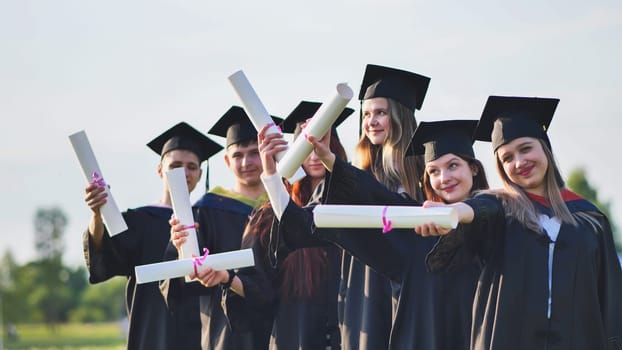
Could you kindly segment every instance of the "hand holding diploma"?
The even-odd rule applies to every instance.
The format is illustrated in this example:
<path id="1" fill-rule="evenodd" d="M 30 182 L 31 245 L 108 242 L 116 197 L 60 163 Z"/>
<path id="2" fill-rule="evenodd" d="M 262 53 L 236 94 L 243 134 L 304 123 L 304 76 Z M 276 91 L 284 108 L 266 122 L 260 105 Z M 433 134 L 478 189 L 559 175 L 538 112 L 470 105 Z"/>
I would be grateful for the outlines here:
<path id="1" fill-rule="evenodd" d="M 282 134 L 280 128 L 275 124 L 244 73 L 241 69 L 230 76 L 229 81 L 240 99 L 245 110 L 258 133 L 263 127 L 267 128 L 265 135 L 276 134 Z M 300 166 L 302 162 L 286 176 L 292 183 L 302 178 L 306 175 L 304 171 Z M 280 151 L 274 154 L 278 162 L 284 157 L 284 151 Z"/>
<path id="2" fill-rule="evenodd" d="M 263 168 L 263 174 L 269 176 L 276 174 L 277 170 L 276 155 L 287 150 L 288 146 L 288 142 L 284 138 L 282 134 L 273 133 L 269 133 L 269 126 L 263 126 L 258 133 L 258 146 Z"/>
<path id="3" fill-rule="evenodd" d="M 237 269 L 245 267 L 254 266 L 254 256 L 251 248 L 242 250 L 214 254 L 205 255 L 198 257 L 168 261 L 144 265 L 136 266 L 135 271 L 136 279 L 138 284 L 146 283 L 168 279 L 189 276 L 204 276 L 210 273 L 207 269 L 217 271 L 233 269 Z"/>
<path id="4" fill-rule="evenodd" d="M 289 178 L 302 163 L 307 156 L 312 152 L 313 146 L 304 139 L 310 137 L 321 138 L 329 131 L 332 125 L 343 111 L 347 104 L 353 96 L 353 92 L 347 84 L 342 83 L 337 85 L 336 90 L 331 98 L 324 102 L 312 118 L 308 122 L 304 130 L 305 138 L 300 138 L 296 139 L 291 147 L 277 164 L 277 169 L 282 177 Z"/>
<path id="5" fill-rule="evenodd" d="M 382 228 L 384 234 L 394 228 L 412 228 L 426 224 L 428 225 L 433 224 L 446 229 L 455 228 L 458 223 L 458 213 L 455 209 L 448 207 L 427 208 L 411 206 L 390 206 L 368 205 L 317 205 L 314 210 L 314 222 L 317 227 L 348 228 Z"/>
<path id="6" fill-rule="evenodd" d="M 274 123 L 267 110 L 259 98 L 243 71 L 240 70 L 230 76 L 229 80 L 234 89 L 241 101 L 246 112 L 257 131 L 261 130 L 262 128 L 267 127 L 266 134 L 272 134 L 274 133 L 281 134 L 280 128 L 276 125 Z M 276 155 L 277 160 L 281 159 L 283 155 L 282 151 Z"/>
<path id="7" fill-rule="evenodd" d="M 102 173 L 85 131 L 80 131 L 69 136 L 70 141 L 80 164 L 84 176 L 89 185 L 86 190 L 86 195 L 85 200 L 97 218 L 101 216 L 110 236 L 113 236 L 127 230 L 127 226 L 115 201 L 111 193 L 109 188 L 104 181 Z M 104 191 L 106 195 L 99 195 Z"/>
<path id="8" fill-rule="evenodd" d="M 190 199 L 189 192 L 186 181 L 185 173 L 185 169 L 182 167 L 167 171 L 165 178 L 169 186 L 174 214 L 184 229 L 188 230 L 188 234 L 183 242 L 178 249 L 180 252 L 180 259 L 187 258 L 200 255 L 199 250 L 197 237 Z"/>
<path id="9" fill-rule="evenodd" d="M 464 203 L 460 202 L 450 204 L 440 203 L 442 202 L 425 201 L 422 207 L 433 209 L 449 208 L 455 211 L 459 223 L 467 224 L 472 222 L 474 218 L 474 211 L 470 206 Z M 415 226 L 416 233 L 422 236 L 436 236 L 450 234 L 451 229 L 429 222 Z"/>

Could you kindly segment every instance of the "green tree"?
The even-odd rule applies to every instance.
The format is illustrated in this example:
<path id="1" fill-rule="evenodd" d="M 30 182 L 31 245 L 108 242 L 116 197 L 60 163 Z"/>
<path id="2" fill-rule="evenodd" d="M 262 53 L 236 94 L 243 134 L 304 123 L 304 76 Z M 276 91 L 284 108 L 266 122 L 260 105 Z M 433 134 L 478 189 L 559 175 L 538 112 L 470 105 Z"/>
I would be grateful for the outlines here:
<path id="1" fill-rule="evenodd" d="M 68 222 L 67 217 L 60 208 L 55 207 L 49 208 L 40 208 L 36 211 L 35 220 L 35 246 L 39 259 L 31 263 L 35 271 L 37 283 L 29 293 L 27 298 L 28 302 L 32 307 L 40 312 L 40 317 L 51 327 L 67 318 L 68 308 L 71 303 L 72 294 L 67 285 L 70 275 L 62 263 L 62 258 L 64 246 L 63 235 Z"/>
<path id="2" fill-rule="evenodd" d="M 104 283 L 89 285 L 85 290 L 81 297 L 79 307 L 70 312 L 69 320 L 73 322 L 90 322 L 113 321 L 118 320 L 126 315 L 124 292 L 125 289 L 126 279 L 121 277 L 115 277 Z"/>
<path id="3" fill-rule="evenodd" d="M 61 259 L 64 247 L 63 235 L 68 222 L 67 217 L 60 208 L 56 207 L 50 208 L 39 208 L 36 213 L 35 218 L 35 248 L 41 260 L 46 260 Z"/>
<path id="4" fill-rule="evenodd" d="M 15 286 L 14 276 L 16 275 L 16 271 L 18 267 L 10 250 L 7 250 L 4 254 L 0 261 L 0 303 L 2 303 L 2 314 L 0 315 L 0 319 L 7 323 L 16 321 L 19 311 L 18 307 L 19 301 L 14 292 Z"/>
<path id="5" fill-rule="evenodd" d="M 570 189 L 596 205 L 608 218 L 613 232 L 614 237 L 616 240 L 616 247 L 618 251 L 622 251 L 622 239 L 618 236 L 618 232 L 616 224 L 613 220 L 613 218 L 610 214 L 611 210 L 610 211 L 611 203 L 601 201 L 598 197 L 598 191 L 589 182 L 586 175 L 585 169 L 581 168 L 576 168 L 570 172 L 570 174 L 567 179 L 567 185 Z"/>
<path id="6" fill-rule="evenodd" d="M 4 320 L 7 322 L 19 323 L 26 322 L 31 322 L 37 318 L 37 310 L 32 307 L 28 302 L 28 298 L 30 293 L 34 288 L 37 283 L 38 274 L 37 269 L 30 264 L 20 266 L 15 264 L 11 271 L 11 281 L 9 286 L 3 290 L 3 309 L 5 317 Z"/>

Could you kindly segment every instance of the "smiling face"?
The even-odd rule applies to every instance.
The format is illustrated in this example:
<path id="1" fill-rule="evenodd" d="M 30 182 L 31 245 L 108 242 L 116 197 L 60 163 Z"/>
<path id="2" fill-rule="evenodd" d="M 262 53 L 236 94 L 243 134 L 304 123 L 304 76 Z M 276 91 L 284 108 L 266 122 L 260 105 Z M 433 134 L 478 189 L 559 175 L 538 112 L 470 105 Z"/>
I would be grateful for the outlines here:
<path id="1" fill-rule="evenodd" d="M 162 177 L 165 172 L 177 168 L 183 167 L 185 170 L 185 176 L 187 185 L 189 192 L 193 191 L 200 179 L 202 172 L 198 156 L 193 152 L 186 150 L 177 149 L 168 152 L 163 156 L 161 161 L 158 166 L 158 174 Z"/>
<path id="2" fill-rule="evenodd" d="M 362 108 L 362 128 L 365 135 L 373 145 L 382 145 L 388 137 L 391 129 L 391 118 L 389 112 L 389 103 L 387 99 L 382 97 L 368 99 L 363 101 Z"/>
<path id="3" fill-rule="evenodd" d="M 440 197 L 445 203 L 453 203 L 467 199 L 470 195 L 473 185 L 473 178 L 476 174 L 475 168 L 469 165 L 467 161 L 460 157 L 452 153 L 448 153 L 432 161 L 426 163 L 425 171 L 431 187 L 436 195 Z"/>
<path id="4" fill-rule="evenodd" d="M 529 193 L 544 196 L 545 190 L 545 176 L 549 164 L 545 153 L 541 143 L 537 138 L 529 137 L 521 137 L 499 147 L 496 152 L 498 160 L 502 166 L 505 173 L 508 179 Z"/>
<path id="5" fill-rule="evenodd" d="M 262 165 L 259 153 L 257 142 L 251 142 L 245 145 L 241 144 L 232 144 L 227 148 L 225 156 L 225 162 L 227 166 L 232 172 L 236 178 L 236 182 L 244 186 L 255 186 L 261 183 L 260 177 L 262 170 Z"/>
<path id="6" fill-rule="evenodd" d="M 307 157 L 303 162 L 302 166 L 306 173 L 311 179 L 312 185 L 320 181 L 324 178 L 326 171 L 325 167 L 321 161 L 317 156 L 313 150 Z"/>

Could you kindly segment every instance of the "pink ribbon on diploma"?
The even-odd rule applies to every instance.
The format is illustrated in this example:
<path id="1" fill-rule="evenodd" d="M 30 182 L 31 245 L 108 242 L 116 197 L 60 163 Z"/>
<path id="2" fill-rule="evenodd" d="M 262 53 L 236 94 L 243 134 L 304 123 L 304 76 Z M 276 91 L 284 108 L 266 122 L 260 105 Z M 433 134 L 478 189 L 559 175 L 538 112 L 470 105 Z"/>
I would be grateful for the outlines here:
<path id="1" fill-rule="evenodd" d="M 189 229 L 195 229 L 195 225 L 194 224 L 192 225 L 182 225 L 182 227 L 184 230 Z M 172 214 L 171 215 L 171 219 L 177 219 L 176 215 L 174 213 Z"/>
<path id="2" fill-rule="evenodd" d="M 383 226 L 382 233 L 385 234 L 392 230 L 392 222 L 386 218 L 386 213 L 388 208 L 386 205 L 383 210 L 382 216 L 382 220 Z"/>
<path id="3" fill-rule="evenodd" d="M 92 176 L 92 180 L 93 179 L 90 183 L 91 184 L 95 184 L 101 187 L 105 187 L 106 185 L 106 183 L 102 177 L 96 172 L 94 172 Z"/>
<path id="4" fill-rule="evenodd" d="M 275 124 L 274 122 L 271 122 L 267 124 L 268 128 L 272 127 L 270 126 L 275 126 L 281 134 L 282 132 L 282 130 L 280 126 Z"/>
<path id="5" fill-rule="evenodd" d="M 198 257 L 194 257 L 192 258 L 193 262 L 194 274 L 197 275 L 198 273 L 197 267 L 202 266 L 202 264 L 207 257 L 209 253 L 209 251 L 207 248 L 203 248 L 204 253 L 202 256 Z"/>

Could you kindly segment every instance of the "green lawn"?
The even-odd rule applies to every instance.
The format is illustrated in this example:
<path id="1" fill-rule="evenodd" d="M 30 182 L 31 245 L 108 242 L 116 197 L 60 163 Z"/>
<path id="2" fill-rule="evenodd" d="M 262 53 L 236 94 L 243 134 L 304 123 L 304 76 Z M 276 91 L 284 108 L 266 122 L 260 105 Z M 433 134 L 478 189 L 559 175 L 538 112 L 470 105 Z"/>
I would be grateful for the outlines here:
<path id="1" fill-rule="evenodd" d="M 3 330 L 3 341 L 5 350 L 18 349 L 42 349 L 49 350 L 53 349 L 90 350 L 118 350 L 125 349 L 125 336 L 121 329 L 119 323 L 113 323 L 77 324 L 63 324 L 59 325 L 53 330 L 42 324 L 29 324 L 17 325 L 16 327 L 19 338 L 16 342 L 7 339 L 6 329 Z"/>

